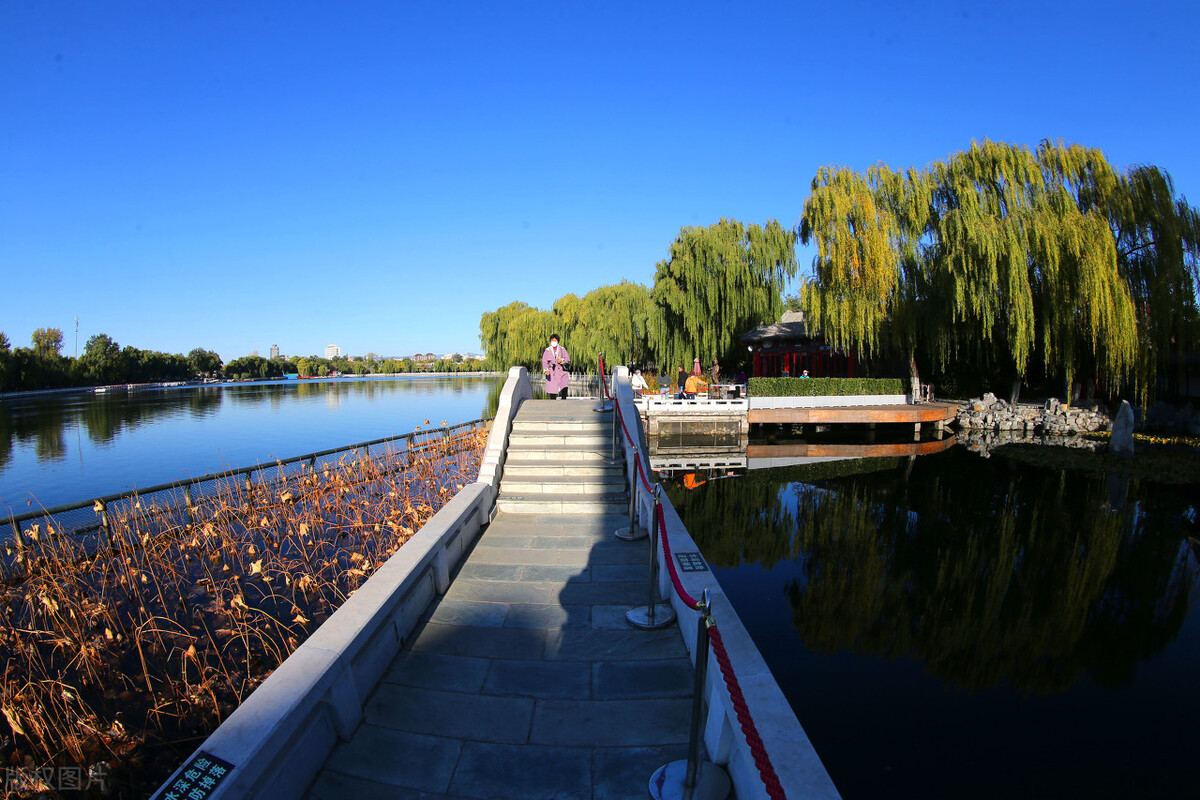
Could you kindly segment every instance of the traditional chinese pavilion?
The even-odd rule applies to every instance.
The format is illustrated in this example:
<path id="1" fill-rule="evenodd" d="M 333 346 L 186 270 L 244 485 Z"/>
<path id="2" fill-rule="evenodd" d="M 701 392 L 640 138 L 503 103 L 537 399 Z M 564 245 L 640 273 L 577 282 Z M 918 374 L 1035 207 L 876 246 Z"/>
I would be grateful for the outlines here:
<path id="1" fill-rule="evenodd" d="M 809 330 L 803 312 L 784 312 L 781 321 L 758 326 L 740 337 L 741 343 L 749 348 L 753 359 L 753 377 L 781 377 L 786 373 L 794 377 L 807 370 L 811 377 L 855 377 L 857 364 L 854 350 L 847 352 L 833 349 L 818 336 L 814 336 Z"/>

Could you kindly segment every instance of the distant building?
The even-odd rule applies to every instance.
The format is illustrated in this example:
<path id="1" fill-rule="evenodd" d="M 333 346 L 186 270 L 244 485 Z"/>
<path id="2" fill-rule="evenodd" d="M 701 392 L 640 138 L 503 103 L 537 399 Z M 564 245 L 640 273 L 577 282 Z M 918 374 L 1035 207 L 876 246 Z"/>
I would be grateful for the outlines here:
<path id="1" fill-rule="evenodd" d="M 274 360 L 280 358 L 280 352 L 278 344 L 273 344 L 270 349 L 270 359 Z"/>
<path id="2" fill-rule="evenodd" d="M 752 353 L 754 377 L 778 377 L 784 374 L 798 378 L 806 369 L 811 377 L 856 377 L 857 359 L 855 350 L 843 351 L 834 349 L 808 327 L 803 313 L 788 311 L 783 314 L 780 322 L 761 325 L 741 335 L 740 340 Z"/>
<path id="3" fill-rule="evenodd" d="M 341 354 L 341 350 L 339 346 L 335 344 L 328 344 L 325 349 L 325 359 L 333 359 L 339 357 Z"/>

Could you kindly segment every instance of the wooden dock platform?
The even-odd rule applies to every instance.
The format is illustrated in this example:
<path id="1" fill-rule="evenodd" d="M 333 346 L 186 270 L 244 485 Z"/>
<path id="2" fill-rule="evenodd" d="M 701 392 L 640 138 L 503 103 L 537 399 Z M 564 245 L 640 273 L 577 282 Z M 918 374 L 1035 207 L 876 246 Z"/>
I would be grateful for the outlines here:
<path id="1" fill-rule="evenodd" d="M 953 403 L 933 402 L 907 405 L 871 405 L 777 408 L 754 408 L 752 402 L 748 412 L 749 422 L 753 424 L 760 423 L 825 424 L 904 424 L 947 423 L 956 417 L 958 405 Z"/>

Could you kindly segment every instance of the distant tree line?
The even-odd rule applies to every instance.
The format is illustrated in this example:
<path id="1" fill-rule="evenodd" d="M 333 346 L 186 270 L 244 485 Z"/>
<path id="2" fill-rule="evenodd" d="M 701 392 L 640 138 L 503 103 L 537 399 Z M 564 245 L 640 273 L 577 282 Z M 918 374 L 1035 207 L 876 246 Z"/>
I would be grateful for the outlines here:
<path id="1" fill-rule="evenodd" d="M 654 362 L 663 367 L 691 366 L 697 356 L 708 366 L 715 357 L 730 367 L 745 360 L 736 340 L 739 334 L 766 320 L 775 320 L 783 311 L 786 280 L 796 275 L 795 234 L 772 220 L 761 226 L 726 218 L 711 227 L 684 227 L 669 249 L 668 259 L 658 262 L 652 287 L 627 281 L 595 289 L 581 297 L 570 293 L 556 300 L 551 310 L 538 309 L 517 301 L 482 315 L 479 334 L 491 369 L 504 369 L 517 364 L 540 370 L 540 357 L 551 333 L 558 333 L 571 353 L 576 369 L 596 370 L 598 352 L 604 352 L 609 364 Z"/>
<path id="2" fill-rule="evenodd" d="M 293 374 L 309 377 L 323 377 L 335 374 L 351 375 L 475 371 L 483 368 L 483 360 L 465 358 L 460 354 L 434 360 L 381 358 L 373 353 L 361 358 L 342 356 L 332 359 L 313 356 L 267 359 L 255 353 L 223 363 L 216 352 L 198 347 L 184 355 L 121 346 L 109 336 L 103 333 L 90 336 L 79 358 L 62 355 L 63 331 L 56 328 L 39 328 L 31 335 L 31 346 L 13 348 L 6 334 L 0 331 L 0 392 L 64 388 L 72 387 L 203 379 L 268 379 Z"/>
<path id="3" fill-rule="evenodd" d="M 1135 394 L 1145 402 L 1159 385 L 1184 384 L 1200 343 L 1200 213 L 1177 194 L 1168 173 L 1152 165 L 1114 169 L 1100 150 L 1045 141 L 1037 148 L 985 141 L 922 169 L 895 170 L 881 163 L 863 172 L 828 166 L 816 172 L 797 227 L 788 231 L 772 220 L 762 227 L 725 219 L 710 227 L 684 227 L 657 265 L 652 287 L 627 282 L 557 299 L 549 311 L 515 302 L 481 315 L 480 338 L 493 369 L 522 364 L 536 369 L 549 333 L 559 332 L 579 368 L 594 369 L 596 350 L 606 351 L 610 362 L 655 363 L 668 370 L 717 357 L 730 370 L 747 359 L 737 337 L 760 323 L 777 321 L 784 307 L 804 311 L 809 328 L 835 347 L 852 350 L 892 377 L 907 373 L 916 394 L 923 380 L 938 383 L 940 394 L 1006 390 L 1014 401 L 1025 384 L 1074 399 L 1086 385 L 1109 397 Z M 797 240 L 817 247 L 810 274 L 802 277 L 797 295 L 784 299 L 785 281 L 798 273 L 794 249 Z"/>

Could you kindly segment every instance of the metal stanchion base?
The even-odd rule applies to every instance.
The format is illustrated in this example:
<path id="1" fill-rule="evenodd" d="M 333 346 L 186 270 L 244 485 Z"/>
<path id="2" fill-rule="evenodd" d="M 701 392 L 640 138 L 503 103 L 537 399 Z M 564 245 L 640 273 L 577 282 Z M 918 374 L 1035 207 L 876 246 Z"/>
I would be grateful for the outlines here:
<path id="1" fill-rule="evenodd" d="M 591 409 L 595 412 L 609 412 L 613 410 L 612 404 L 602 399 L 600 405 Z"/>
<path id="2" fill-rule="evenodd" d="M 670 604 L 666 603 L 660 603 L 653 607 L 654 614 L 651 618 L 651 606 L 642 606 L 629 609 L 626 613 L 626 620 L 635 627 L 644 630 L 655 630 L 666 627 L 674 623 L 676 615 Z"/>
<path id="3" fill-rule="evenodd" d="M 631 529 L 630 527 L 623 527 L 614 532 L 614 536 L 625 541 L 636 541 L 647 538 L 649 534 L 642 528 L 636 526 Z"/>
<path id="4" fill-rule="evenodd" d="M 685 784 L 687 765 L 686 759 L 666 764 L 655 772 L 649 782 L 649 795 L 656 800 L 687 798 L 691 800 L 724 800 L 729 794 L 731 787 L 730 779 L 724 769 L 706 760 L 701 760 L 698 765 L 695 785 L 689 789 Z"/>

